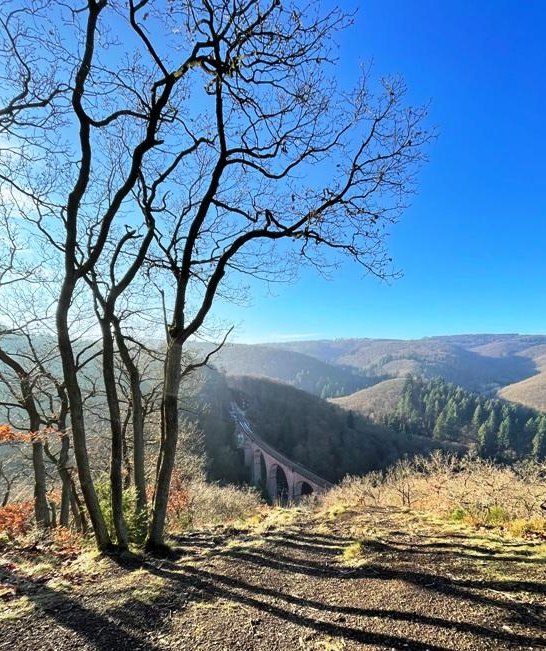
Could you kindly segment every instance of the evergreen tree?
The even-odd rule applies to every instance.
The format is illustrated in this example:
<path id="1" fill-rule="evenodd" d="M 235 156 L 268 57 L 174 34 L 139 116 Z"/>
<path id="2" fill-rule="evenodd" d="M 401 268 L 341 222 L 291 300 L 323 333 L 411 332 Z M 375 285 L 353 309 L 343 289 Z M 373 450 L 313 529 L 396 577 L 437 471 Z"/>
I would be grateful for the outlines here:
<path id="1" fill-rule="evenodd" d="M 444 410 L 444 426 L 445 438 L 452 439 L 457 439 L 460 433 L 461 425 L 459 418 L 457 407 L 457 403 L 454 398 L 450 398 Z"/>
<path id="2" fill-rule="evenodd" d="M 492 459 L 496 457 L 498 452 L 497 441 L 497 434 L 491 425 L 490 418 L 486 422 L 481 425 L 478 431 L 477 452 L 483 458 L 488 459 Z"/>
<path id="3" fill-rule="evenodd" d="M 546 460 L 546 417 L 542 416 L 538 421 L 538 426 L 534 437 L 532 443 L 532 454 L 534 458 L 538 461 L 542 461 Z"/>
<path id="4" fill-rule="evenodd" d="M 485 420 L 484 411 L 482 406 L 479 401 L 472 417 L 471 425 L 474 432 L 477 433 L 480 427 Z"/>
<path id="5" fill-rule="evenodd" d="M 498 434 L 498 446 L 499 450 L 505 452 L 510 448 L 511 438 L 511 421 L 508 415 L 502 421 L 499 427 Z"/>
<path id="6" fill-rule="evenodd" d="M 438 417 L 433 431 L 433 438 L 437 440 L 444 440 L 446 437 L 446 418 L 443 410 Z"/>
<path id="7" fill-rule="evenodd" d="M 408 376 L 395 412 L 385 417 L 384 422 L 397 431 L 412 434 L 431 436 L 438 440 L 452 440 L 466 443 L 469 436 L 476 441 L 477 449 L 484 449 L 484 455 L 489 457 L 499 455 L 506 459 L 514 457 L 521 458 L 532 454 L 532 443 L 537 431 L 536 419 L 528 408 L 511 404 L 495 399 L 487 400 L 479 395 L 468 392 L 439 378 L 427 381 L 417 377 Z M 487 424 L 487 428 L 480 431 L 483 424 Z"/>

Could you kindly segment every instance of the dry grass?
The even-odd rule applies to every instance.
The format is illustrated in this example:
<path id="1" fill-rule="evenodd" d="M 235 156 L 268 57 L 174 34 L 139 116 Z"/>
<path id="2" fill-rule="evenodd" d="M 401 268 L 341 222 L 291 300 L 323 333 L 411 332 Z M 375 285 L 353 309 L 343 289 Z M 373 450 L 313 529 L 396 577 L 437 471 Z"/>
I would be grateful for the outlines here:
<path id="1" fill-rule="evenodd" d="M 436 452 L 429 457 L 400 462 L 384 474 L 377 472 L 361 477 L 349 477 L 323 497 L 322 506 L 327 513 L 336 514 L 346 509 L 374 506 L 403 508 L 434 514 L 457 521 L 477 526 L 498 527 L 517 536 L 537 535 L 546 537 L 546 515 L 541 506 L 546 498 L 546 463 L 530 462 L 510 467 L 496 465 L 492 462 L 469 456 L 461 459 L 452 455 Z"/>
<path id="2" fill-rule="evenodd" d="M 231 485 L 222 486 L 204 481 L 198 480 L 189 484 L 187 491 L 188 497 L 186 506 L 177 521 L 171 523 L 171 528 L 174 532 L 188 529 L 220 524 L 229 524 L 247 518 L 259 510 L 263 503 L 257 491 L 252 488 L 242 488 Z"/>
<path id="3" fill-rule="evenodd" d="M 540 373 L 524 380 L 504 387 L 498 391 L 498 396 L 508 401 L 519 403 L 534 409 L 541 411 L 546 411 L 546 372 L 543 368 Z"/>

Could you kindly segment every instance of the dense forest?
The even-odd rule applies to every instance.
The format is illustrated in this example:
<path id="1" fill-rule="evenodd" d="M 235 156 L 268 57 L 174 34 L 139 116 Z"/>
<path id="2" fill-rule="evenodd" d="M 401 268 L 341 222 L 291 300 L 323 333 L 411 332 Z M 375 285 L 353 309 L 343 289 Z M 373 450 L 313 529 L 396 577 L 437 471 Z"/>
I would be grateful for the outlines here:
<path id="1" fill-rule="evenodd" d="M 399 401 L 393 413 L 384 417 L 384 423 L 397 431 L 412 435 L 426 436 L 438 441 L 449 441 L 461 443 L 474 447 L 481 457 L 507 461 L 531 456 L 538 460 L 546 459 L 546 415 L 525 407 L 469 392 L 442 379 L 426 380 L 420 377 L 408 376 Z"/>
<path id="2" fill-rule="evenodd" d="M 247 416 L 257 434 L 295 461 L 304 465 L 330 481 L 336 481 L 348 474 L 361 474 L 370 470 L 384 468 L 406 455 L 429 452 L 433 448 L 446 447 L 445 443 L 418 436 L 411 437 L 383 426 L 371 423 L 368 419 L 289 386 L 266 379 L 247 377 L 232 377 L 227 378 L 235 396 L 244 401 Z"/>
<path id="3" fill-rule="evenodd" d="M 199 371 L 199 376 L 194 379 L 195 394 L 187 400 L 188 413 L 203 435 L 203 442 L 207 460 L 207 477 L 212 481 L 240 483 L 248 480 L 248 472 L 244 465 L 242 451 L 237 449 L 234 433 L 235 426 L 229 411 L 232 396 L 224 375 L 213 368 L 206 368 Z"/>

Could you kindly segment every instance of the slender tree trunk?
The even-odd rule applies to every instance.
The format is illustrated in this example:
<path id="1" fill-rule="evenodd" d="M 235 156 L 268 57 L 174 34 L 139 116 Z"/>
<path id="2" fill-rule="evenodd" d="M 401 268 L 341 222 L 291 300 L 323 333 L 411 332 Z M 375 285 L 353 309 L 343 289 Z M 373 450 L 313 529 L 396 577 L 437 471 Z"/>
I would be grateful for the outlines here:
<path id="1" fill-rule="evenodd" d="M 59 517 L 59 522 L 60 526 L 64 527 L 68 527 L 69 525 L 71 490 L 70 482 L 66 482 L 65 480 L 62 480 L 61 495 L 61 501 Z"/>
<path id="2" fill-rule="evenodd" d="M 175 456 L 178 438 L 178 399 L 181 377 L 182 343 L 176 340 L 172 340 L 167 350 L 164 369 L 164 381 L 162 401 L 162 407 L 161 442 L 157 470 L 152 516 L 146 548 L 151 551 L 162 548 L 163 543 L 164 531 L 167 512 L 170 484 L 175 461 Z"/>
<path id="3" fill-rule="evenodd" d="M 69 446 L 70 444 L 68 436 L 64 434 L 61 440 L 61 448 L 58 459 L 57 466 L 58 472 L 62 483 L 61 504 L 59 519 L 60 526 L 68 527 L 69 523 L 70 507 L 72 486 L 70 479 L 70 475 L 67 467 L 69 455 Z"/>
<path id="4" fill-rule="evenodd" d="M 65 280 L 58 305 L 56 317 L 58 341 L 63 370 L 63 375 L 70 406 L 70 413 L 74 451 L 81 490 L 92 525 L 98 549 L 104 551 L 111 549 L 112 544 L 100 506 L 93 482 L 86 443 L 86 437 L 82 398 L 76 372 L 76 366 L 67 321 L 73 287 L 69 280 Z"/>
<path id="5" fill-rule="evenodd" d="M 133 469 L 136 494 L 136 512 L 142 518 L 143 526 L 147 527 L 147 508 L 145 464 L 144 427 L 144 415 L 140 374 L 138 368 L 131 356 L 118 323 L 114 322 L 116 341 L 120 355 L 129 375 L 132 404 L 133 450 Z"/>
<path id="6" fill-rule="evenodd" d="M 44 443 L 38 438 L 32 442 L 32 459 L 34 478 L 34 505 L 36 522 L 39 527 L 45 528 L 51 526 L 50 512 L 47 497 L 46 473 L 44 459 Z M 35 433 L 39 438 L 39 433 L 41 422 L 36 406 L 28 375 L 21 379 L 21 386 L 25 407 L 30 419 L 29 423 L 31 433 Z"/>
<path id="7" fill-rule="evenodd" d="M 116 386 L 115 369 L 115 356 L 112 336 L 109 319 L 105 318 L 100 320 L 103 348 L 103 376 L 109 412 L 111 434 L 112 438 L 111 447 L 110 481 L 112 512 L 113 522 L 118 545 L 125 550 L 128 546 L 128 535 L 123 510 L 123 436 L 118 394 Z"/>
<path id="8" fill-rule="evenodd" d="M 1 465 L 0 466 L 0 476 L 6 484 L 6 488 L 2 499 L 0 502 L 0 507 L 4 507 L 8 504 L 12 487 L 15 479 L 9 479 L 5 474 Z"/>
<path id="9" fill-rule="evenodd" d="M 6 506 L 8 504 L 11 490 L 11 483 L 8 483 L 6 490 L 2 499 L 0 503 L 0 505 L 2 508 Z"/>
<path id="10" fill-rule="evenodd" d="M 37 437 L 32 443 L 32 459 L 34 478 L 34 506 L 36 523 L 40 527 L 46 527 L 50 526 L 49 508 L 47 498 L 46 474 L 44 460 L 44 450 L 42 441 Z M 40 416 L 37 409 L 29 374 L 20 363 L 5 351 L 0 348 L 0 360 L 15 372 L 18 376 L 21 393 L 21 406 L 27 413 L 29 420 L 29 431 L 38 437 L 41 424 Z"/>
<path id="11" fill-rule="evenodd" d="M 123 482 L 124 490 L 130 488 L 132 481 L 132 471 L 131 462 L 127 440 L 127 432 L 130 421 L 132 417 L 132 406 L 129 404 L 122 426 L 122 436 L 123 458 L 124 471 Z"/>
<path id="12" fill-rule="evenodd" d="M 75 523 L 78 530 L 85 534 L 88 530 L 88 526 L 85 509 L 79 497 L 76 486 L 73 480 L 70 479 L 71 488 L 70 495 L 70 505 Z"/>
<path id="13" fill-rule="evenodd" d="M 43 452 L 43 443 L 40 441 L 34 441 L 32 444 L 32 459 L 34 475 L 34 502 L 36 522 L 41 527 L 49 527 L 51 524 L 49 507 L 47 499 L 46 475 Z"/>
<path id="14" fill-rule="evenodd" d="M 51 522 L 50 526 L 54 528 L 57 527 L 57 512 L 55 503 L 52 500 L 49 504 L 51 513 Z"/>

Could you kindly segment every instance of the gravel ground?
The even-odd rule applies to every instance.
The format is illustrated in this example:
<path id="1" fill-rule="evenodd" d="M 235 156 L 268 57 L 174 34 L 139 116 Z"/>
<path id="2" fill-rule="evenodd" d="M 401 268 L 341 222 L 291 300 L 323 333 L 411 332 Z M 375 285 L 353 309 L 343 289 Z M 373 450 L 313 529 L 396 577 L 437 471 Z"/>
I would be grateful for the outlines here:
<path id="1" fill-rule="evenodd" d="M 0 649 L 45 650 L 97 649 L 102 650 L 281 650 L 420 649 L 485 650 L 546 648 L 546 596 L 544 543 L 500 539 L 489 532 L 473 532 L 437 524 L 401 512 L 379 510 L 362 513 L 346 513 L 334 519 L 297 511 L 285 523 L 262 526 L 261 531 L 219 530 L 200 532 L 178 539 L 176 557 L 160 560 L 150 559 L 127 566 L 104 560 L 94 577 L 55 587 L 51 581 L 24 582 L 13 576 L 3 578 L 17 584 L 17 599 L 25 599 L 34 606 L 28 614 L 0 622 Z"/>

